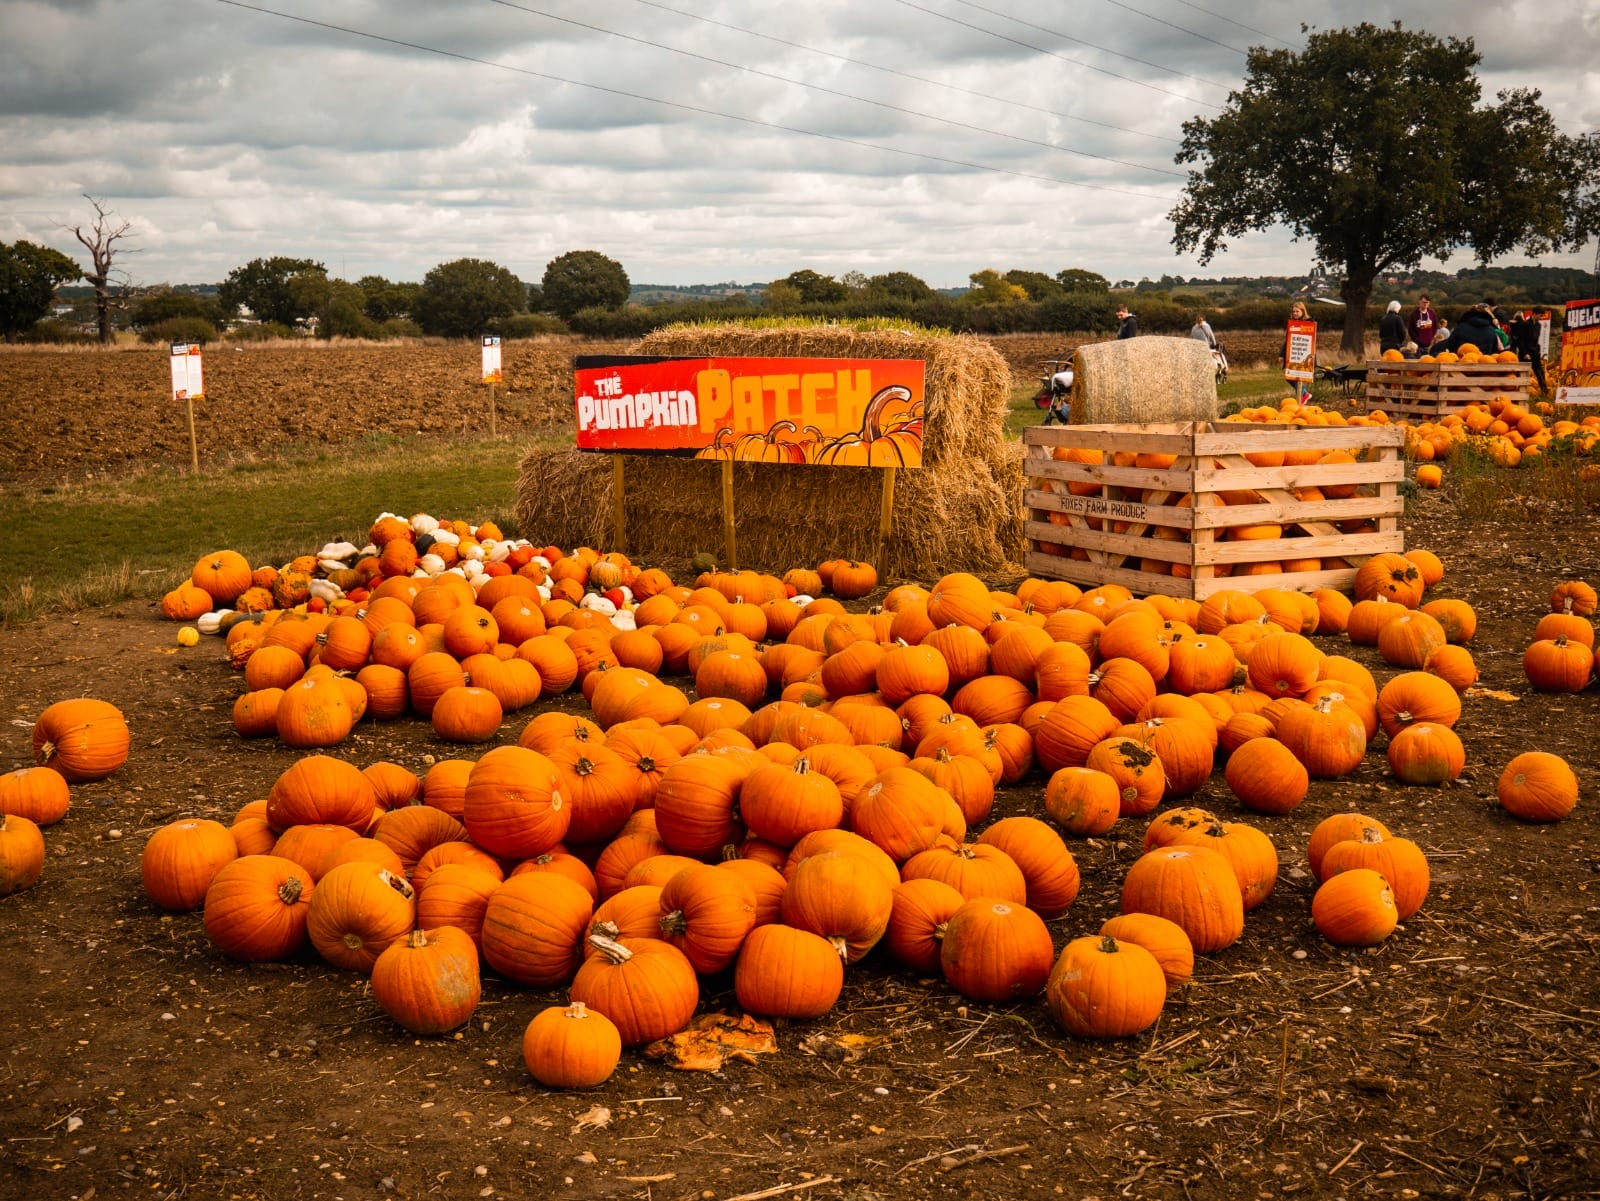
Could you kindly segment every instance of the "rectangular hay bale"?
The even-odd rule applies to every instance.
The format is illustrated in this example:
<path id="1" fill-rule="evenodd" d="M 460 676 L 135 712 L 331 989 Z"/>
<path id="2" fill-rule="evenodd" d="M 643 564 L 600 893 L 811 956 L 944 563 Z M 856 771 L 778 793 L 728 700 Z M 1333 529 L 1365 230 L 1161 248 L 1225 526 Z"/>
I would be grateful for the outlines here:
<path id="1" fill-rule="evenodd" d="M 1350 588 L 1358 564 L 1374 553 L 1403 550 L 1402 429 L 1382 426 L 1305 427 L 1226 422 L 1158 423 L 1136 428 L 1118 425 L 1039 427 L 1024 431 L 1028 551 L 1023 564 L 1036 576 L 1090 585 L 1118 583 L 1141 595 L 1156 593 L 1202 599 L 1220 590 Z M 1355 462 L 1271 462 L 1293 451 L 1301 459 L 1349 450 Z M 1235 527 L 1282 528 L 1280 537 L 1229 538 Z M 1278 564 L 1270 574 L 1241 574 L 1259 564 Z"/>
<path id="2" fill-rule="evenodd" d="M 735 535 L 739 564 L 776 570 L 845 556 L 872 561 L 883 578 L 930 579 L 955 569 L 993 574 L 1016 570 L 1022 553 L 1022 449 L 1003 434 L 1012 377 L 1002 357 L 983 340 L 918 329 L 866 329 L 834 324 L 767 326 L 728 324 L 666 327 L 647 336 L 629 353 L 689 356 L 920 358 L 925 362 L 925 426 L 922 467 L 897 472 L 888 562 L 877 562 L 882 471 L 873 468 L 733 462 Z M 686 560 L 698 551 L 722 552 L 721 462 L 666 456 L 624 456 L 626 538 L 630 555 L 644 562 Z M 522 461 L 516 503 L 519 530 L 527 537 L 560 545 L 608 548 L 612 540 L 613 456 L 563 449 L 531 451 Z"/>

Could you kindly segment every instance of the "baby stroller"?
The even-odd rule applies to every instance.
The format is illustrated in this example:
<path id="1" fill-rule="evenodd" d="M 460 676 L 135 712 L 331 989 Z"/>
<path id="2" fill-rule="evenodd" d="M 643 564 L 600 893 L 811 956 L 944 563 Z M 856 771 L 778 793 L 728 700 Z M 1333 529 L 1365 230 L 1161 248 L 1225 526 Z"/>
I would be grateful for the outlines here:
<path id="1" fill-rule="evenodd" d="M 1070 396 L 1074 378 L 1072 353 L 1063 358 L 1043 361 L 1042 365 L 1046 368 L 1041 378 L 1041 387 L 1035 398 L 1036 406 L 1045 411 L 1044 425 L 1059 423 L 1064 425 L 1070 422 Z"/>
<path id="2" fill-rule="evenodd" d="M 1225 383 L 1228 377 L 1229 367 L 1227 358 L 1220 345 L 1214 345 L 1210 348 L 1215 367 L 1215 377 L 1217 386 Z"/>

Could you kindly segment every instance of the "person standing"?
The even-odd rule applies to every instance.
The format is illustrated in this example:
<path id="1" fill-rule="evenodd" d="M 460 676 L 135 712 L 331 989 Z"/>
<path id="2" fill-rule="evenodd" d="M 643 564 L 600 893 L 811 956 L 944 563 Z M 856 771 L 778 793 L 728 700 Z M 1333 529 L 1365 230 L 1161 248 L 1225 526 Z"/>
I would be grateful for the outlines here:
<path id="1" fill-rule="evenodd" d="M 1392 350 L 1399 351 L 1407 341 L 1408 333 L 1406 324 L 1400 313 L 1401 306 L 1399 300 L 1391 300 L 1379 325 L 1380 354 Z"/>
<path id="2" fill-rule="evenodd" d="M 1545 374 L 1545 366 L 1540 342 L 1541 324 L 1530 311 L 1524 310 L 1518 312 L 1510 327 L 1510 348 L 1516 352 L 1520 361 L 1530 362 L 1540 393 L 1547 395 L 1549 390 Z"/>
<path id="3" fill-rule="evenodd" d="M 1407 323 L 1410 340 L 1416 344 L 1420 352 L 1427 352 L 1435 339 L 1439 324 L 1438 316 L 1432 308 L 1429 296 L 1424 294 L 1419 297 L 1417 307 L 1411 315 Z"/>
<path id="4" fill-rule="evenodd" d="M 1119 341 L 1139 335 L 1137 317 L 1133 314 L 1125 303 L 1120 303 L 1117 309 L 1116 314 L 1119 323 L 1116 337 Z"/>
<path id="5" fill-rule="evenodd" d="M 1208 348 L 1214 350 L 1218 347 L 1213 329 L 1206 320 L 1204 314 L 1196 311 L 1190 334 L 1191 339 L 1203 342 Z"/>

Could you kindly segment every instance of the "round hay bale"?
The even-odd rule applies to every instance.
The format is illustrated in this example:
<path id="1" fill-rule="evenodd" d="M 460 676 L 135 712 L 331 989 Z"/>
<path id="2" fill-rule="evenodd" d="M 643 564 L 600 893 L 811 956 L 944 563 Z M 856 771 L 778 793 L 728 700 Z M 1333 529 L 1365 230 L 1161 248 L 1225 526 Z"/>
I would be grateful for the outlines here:
<path id="1" fill-rule="evenodd" d="M 1215 364 L 1208 346 L 1192 338 L 1143 336 L 1079 347 L 1074 356 L 1075 379 L 1071 399 L 1071 419 L 1074 424 L 1137 424 L 1215 419 L 1218 414 Z"/>

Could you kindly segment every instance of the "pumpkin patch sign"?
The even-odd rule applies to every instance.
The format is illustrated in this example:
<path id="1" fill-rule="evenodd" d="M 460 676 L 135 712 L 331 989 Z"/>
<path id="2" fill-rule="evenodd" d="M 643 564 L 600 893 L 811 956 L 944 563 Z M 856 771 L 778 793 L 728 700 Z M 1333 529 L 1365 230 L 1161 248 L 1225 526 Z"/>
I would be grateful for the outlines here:
<path id="1" fill-rule="evenodd" d="M 579 356 L 575 361 L 575 404 L 579 450 L 677 454 L 709 459 L 821 465 L 920 467 L 924 424 L 924 363 L 920 360 L 741 357 Z"/>

